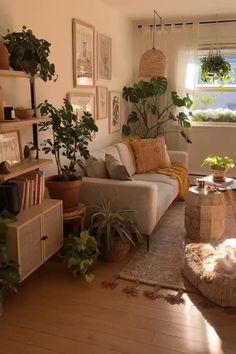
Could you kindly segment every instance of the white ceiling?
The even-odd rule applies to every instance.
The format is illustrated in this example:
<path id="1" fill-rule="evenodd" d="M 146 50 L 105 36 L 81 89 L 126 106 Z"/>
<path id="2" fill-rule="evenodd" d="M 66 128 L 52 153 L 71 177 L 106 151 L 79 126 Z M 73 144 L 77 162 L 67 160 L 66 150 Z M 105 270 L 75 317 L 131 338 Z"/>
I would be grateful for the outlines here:
<path id="1" fill-rule="evenodd" d="M 177 19 L 181 20 L 196 19 L 208 19 L 236 18 L 236 0 L 102 0 L 106 3 L 117 9 L 117 11 L 121 12 L 133 20 L 143 20 L 152 18 L 153 11 L 155 8 L 165 22 L 169 19 Z"/>

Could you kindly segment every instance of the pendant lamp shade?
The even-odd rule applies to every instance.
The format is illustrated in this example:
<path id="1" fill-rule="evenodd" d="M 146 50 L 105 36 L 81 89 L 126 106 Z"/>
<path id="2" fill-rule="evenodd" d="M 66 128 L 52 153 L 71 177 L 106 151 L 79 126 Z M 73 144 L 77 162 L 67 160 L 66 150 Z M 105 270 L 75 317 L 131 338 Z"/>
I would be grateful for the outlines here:
<path id="1" fill-rule="evenodd" d="M 156 17 L 157 15 L 160 20 L 160 24 L 162 25 L 162 20 L 156 10 L 154 10 L 153 21 L 153 27 L 152 25 L 153 33 L 153 48 L 149 50 L 146 51 L 141 57 L 139 67 L 139 76 L 143 78 L 162 77 L 166 77 L 167 75 L 167 61 L 166 57 L 163 52 L 157 49 L 155 49 L 155 40 L 156 24 L 155 15 Z"/>
<path id="2" fill-rule="evenodd" d="M 167 62 L 166 57 L 163 52 L 154 48 L 147 51 L 141 56 L 139 67 L 139 76 L 144 78 L 161 77 L 166 77 L 167 75 Z"/>

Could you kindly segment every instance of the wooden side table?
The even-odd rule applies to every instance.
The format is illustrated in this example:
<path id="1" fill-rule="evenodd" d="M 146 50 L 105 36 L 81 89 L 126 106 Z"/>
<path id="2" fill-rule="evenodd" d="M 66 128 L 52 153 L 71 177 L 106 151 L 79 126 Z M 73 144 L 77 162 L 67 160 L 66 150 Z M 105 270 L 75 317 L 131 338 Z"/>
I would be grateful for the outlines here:
<path id="1" fill-rule="evenodd" d="M 82 230 L 81 231 L 85 229 L 85 223 L 86 211 L 86 207 L 84 204 L 80 203 L 79 202 L 78 207 L 75 211 L 64 213 L 63 214 L 63 220 L 64 224 L 69 224 L 73 226 L 74 227 L 74 231 L 78 236 L 80 232 L 78 231 Z"/>
<path id="2" fill-rule="evenodd" d="M 185 213 L 185 227 L 187 232 L 188 238 L 195 242 L 216 242 L 222 239 L 225 229 L 226 210 L 224 193 L 218 191 L 214 192 L 208 192 L 204 190 L 200 190 L 196 187 L 190 187 L 188 195 L 186 200 Z"/>

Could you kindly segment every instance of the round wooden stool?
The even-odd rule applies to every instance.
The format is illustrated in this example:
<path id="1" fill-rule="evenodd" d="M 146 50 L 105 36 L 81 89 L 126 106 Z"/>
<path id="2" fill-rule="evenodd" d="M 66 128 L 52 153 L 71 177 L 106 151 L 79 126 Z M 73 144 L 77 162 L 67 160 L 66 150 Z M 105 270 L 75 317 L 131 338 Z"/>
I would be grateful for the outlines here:
<path id="1" fill-rule="evenodd" d="M 81 231 L 85 229 L 85 223 L 86 211 L 86 207 L 84 204 L 80 203 L 79 203 L 77 208 L 76 210 L 71 212 L 67 212 L 63 213 L 63 220 L 64 224 L 70 224 L 74 227 L 74 231 L 78 236 L 80 232 L 81 229 Z"/>
<path id="2" fill-rule="evenodd" d="M 197 242 L 205 242 L 218 241 L 222 239 L 225 229 L 225 216 L 226 212 L 225 201 L 223 193 L 219 192 L 209 192 L 200 190 L 196 187 L 191 187 L 188 194 L 186 199 L 185 214 L 185 226 L 188 236 L 192 241 Z"/>

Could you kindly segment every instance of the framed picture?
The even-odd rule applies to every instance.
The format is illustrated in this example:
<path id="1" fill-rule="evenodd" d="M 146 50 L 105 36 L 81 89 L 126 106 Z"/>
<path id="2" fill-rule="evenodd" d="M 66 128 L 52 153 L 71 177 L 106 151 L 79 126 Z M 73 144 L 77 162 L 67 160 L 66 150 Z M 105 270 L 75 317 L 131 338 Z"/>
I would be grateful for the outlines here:
<path id="1" fill-rule="evenodd" d="M 108 110 L 107 105 L 108 107 L 107 101 L 108 91 L 107 87 L 103 86 L 98 86 L 97 89 L 97 117 L 98 119 L 102 119 L 107 118 L 108 114 L 107 113 Z"/>
<path id="2" fill-rule="evenodd" d="M 114 91 L 110 91 L 109 94 L 109 132 L 111 133 L 120 131 L 121 125 L 121 96 L 120 92 Z"/>
<path id="3" fill-rule="evenodd" d="M 76 19 L 72 19 L 72 30 L 73 64 L 73 77 L 74 87 L 77 87 L 81 85 L 94 85 L 95 76 L 94 63 L 94 42 L 95 30 L 93 26 Z"/>
<path id="4" fill-rule="evenodd" d="M 91 113 L 93 118 L 95 119 L 96 115 L 96 95 L 95 93 L 83 92 L 72 92 L 67 94 L 67 97 L 73 107 L 74 113 L 78 116 L 76 117 L 81 118 L 85 110 Z"/>
<path id="5" fill-rule="evenodd" d="M 21 162 L 22 160 L 22 152 L 21 148 L 19 131 L 10 131 L 8 132 L 4 132 L 0 133 L 0 163 L 4 161 L 7 161 L 10 165 L 14 165 Z"/>
<path id="6" fill-rule="evenodd" d="M 111 80 L 111 72 L 112 52 L 112 39 L 102 34 L 98 33 L 97 36 L 97 78 L 100 79 Z"/>

